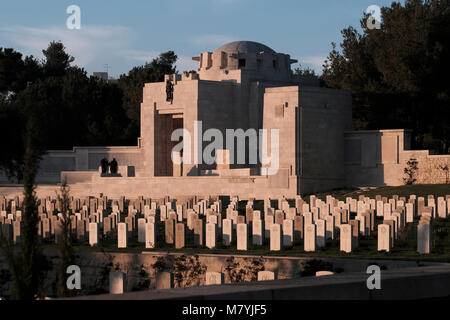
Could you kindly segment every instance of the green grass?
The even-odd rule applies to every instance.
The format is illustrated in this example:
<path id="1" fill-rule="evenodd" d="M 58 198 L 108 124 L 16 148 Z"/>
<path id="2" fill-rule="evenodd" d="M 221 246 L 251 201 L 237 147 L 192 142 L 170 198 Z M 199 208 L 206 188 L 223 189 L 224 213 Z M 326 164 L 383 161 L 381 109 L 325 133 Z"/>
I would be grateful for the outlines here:
<path id="1" fill-rule="evenodd" d="M 351 189 L 334 190 L 329 192 L 316 194 L 316 196 L 322 199 L 325 199 L 326 195 L 331 195 L 340 200 L 345 200 L 346 197 L 351 197 L 356 198 L 360 195 L 363 195 L 367 197 L 374 198 L 378 195 L 381 195 L 383 197 L 392 197 L 393 195 L 397 195 L 400 197 L 405 197 L 409 198 L 410 194 L 414 194 L 418 197 L 425 197 L 425 198 L 429 195 L 434 195 L 435 198 L 442 196 L 450 195 L 450 184 L 442 184 L 434 185 L 426 184 L 422 185 L 419 184 L 415 185 L 408 185 L 393 187 L 380 187 L 372 189 L 366 190 L 355 189 L 351 190 Z M 305 198 L 309 200 L 309 197 L 305 197 Z"/>

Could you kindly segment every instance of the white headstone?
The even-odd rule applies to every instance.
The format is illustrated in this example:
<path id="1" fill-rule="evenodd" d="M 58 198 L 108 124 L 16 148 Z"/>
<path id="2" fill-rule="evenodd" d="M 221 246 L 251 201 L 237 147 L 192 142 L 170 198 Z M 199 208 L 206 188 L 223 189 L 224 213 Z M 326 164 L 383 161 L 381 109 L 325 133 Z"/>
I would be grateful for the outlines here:
<path id="1" fill-rule="evenodd" d="M 128 238 L 127 224 L 125 223 L 118 223 L 118 248 L 127 248 L 127 236 Z"/>
<path id="2" fill-rule="evenodd" d="M 283 246 L 287 246 L 288 247 L 293 245 L 293 220 L 287 219 L 283 221 Z"/>
<path id="3" fill-rule="evenodd" d="M 116 271 L 114 272 L 110 272 L 109 277 L 109 293 L 112 294 L 122 294 L 125 292 L 126 288 L 126 280 L 125 273 Z"/>
<path id="4" fill-rule="evenodd" d="M 243 223 L 239 223 L 241 224 L 237 224 L 237 250 L 241 250 L 246 251 L 247 249 L 248 241 L 248 231 L 247 224 Z"/>
<path id="5" fill-rule="evenodd" d="M 383 217 L 384 215 L 384 205 L 383 201 L 377 201 L 376 204 L 376 213 L 378 217 Z"/>
<path id="6" fill-rule="evenodd" d="M 149 222 L 148 221 L 145 225 L 145 247 L 148 248 L 155 248 L 156 246 L 156 232 L 155 223 Z"/>
<path id="7" fill-rule="evenodd" d="M 326 239 L 334 239 L 335 220 L 335 216 L 334 216 L 328 215 L 330 216 L 325 217 L 326 225 Z"/>
<path id="8" fill-rule="evenodd" d="M 350 224 L 341 224 L 340 227 L 340 251 L 345 251 L 343 252 L 350 253 L 352 250 L 352 228 Z"/>
<path id="9" fill-rule="evenodd" d="M 445 219 L 447 215 L 447 211 L 446 204 L 445 200 L 442 198 L 443 199 L 438 199 L 437 212 L 438 217 L 444 219 Z"/>
<path id="10" fill-rule="evenodd" d="M 386 224 L 379 224 L 378 227 L 378 251 L 383 251 L 390 252 L 390 251 L 392 247 L 392 241 L 391 236 L 390 225 Z"/>
<path id="11" fill-rule="evenodd" d="M 259 271 L 257 275 L 258 279 L 258 281 L 268 281 L 275 280 L 275 273 L 271 271 Z"/>
<path id="12" fill-rule="evenodd" d="M 216 224 L 212 223 L 207 223 L 206 226 L 206 247 L 209 247 L 207 248 L 212 249 L 216 247 Z"/>
<path id="13" fill-rule="evenodd" d="M 281 249 L 281 225 L 277 224 L 272 224 L 270 231 L 270 251 L 280 251 Z"/>
<path id="14" fill-rule="evenodd" d="M 261 246 L 263 243 L 263 225 L 262 220 L 258 219 L 253 219 L 252 224 L 252 241 L 253 245 L 256 245 Z"/>
<path id="15" fill-rule="evenodd" d="M 267 216 L 266 216 L 264 221 L 265 235 L 265 239 L 270 238 L 271 227 L 274 221 L 274 217 L 270 215 L 269 215 Z"/>
<path id="16" fill-rule="evenodd" d="M 225 246 L 229 246 L 232 240 L 232 220 L 230 219 L 224 219 L 222 222 L 222 235 L 223 243 Z"/>
<path id="17" fill-rule="evenodd" d="M 304 219 L 304 224 L 306 225 L 313 224 L 314 220 L 313 221 L 313 216 L 311 212 L 305 212 L 303 213 Z"/>
<path id="18" fill-rule="evenodd" d="M 309 224 L 305 225 L 304 245 L 304 251 L 308 252 L 312 252 L 315 251 L 316 245 L 316 225 L 314 224 Z"/>
<path id="19" fill-rule="evenodd" d="M 412 203 L 407 203 L 406 206 L 406 222 L 408 223 L 412 223 L 414 220 L 414 207 Z"/>
<path id="20" fill-rule="evenodd" d="M 321 219 L 319 219 L 315 222 L 316 228 L 316 243 L 317 247 L 325 247 L 326 241 L 326 221 Z"/>
<path id="21" fill-rule="evenodd" d="M 207 286 L 208 285 L 221 285 L 224 281 L 223 282 L 224 277 L 223 273 L 219 272 L 206 272 L 205 281 Z"/>
<path id="22" fill-rule="evenodd" d="M 334 272 L 328 271 L 317 271 L 315 275 L 317 277 L 323 276 L 327 276 L 334 275 Z"/>
<path id="23" fill-rule="evenodd" d="M 96 223 L 89 223 L 89 243 L 91 247 L 99 245 L 98 244 L 98 224 Z"/>
<path id="24" fill-rule="evenodd" d="M 140 243 L 144 243 L 145 241 L 145 233 L 146 219 L 144 218 L 139 218 L 138 221 L 138 242 Z"/>
<path id="25" fill-rule="evenodd" d="M 367 236 L 367 225 L 368 221 L 367 220 L 367 216 L 359 215 L 357 215 L 354 219 L 360 221 L 359 226 L 359 234 L 363 236 Z"/>
<path id="26" fill-rule="evenodd" d="M 383 214 L 384 214 L 384 218 L 386 219 L 390 219 L 391 211 L 391 203 L 384 203 Z"/>
<path id="27" fill-rule="evenodd" d="M 419 223 L 417 229 L 417 249 L 418 253 L 423 254 L 427 254 L 431 253 L 431 243 L 432 245 L 431 238 L 431 224 Z"/>

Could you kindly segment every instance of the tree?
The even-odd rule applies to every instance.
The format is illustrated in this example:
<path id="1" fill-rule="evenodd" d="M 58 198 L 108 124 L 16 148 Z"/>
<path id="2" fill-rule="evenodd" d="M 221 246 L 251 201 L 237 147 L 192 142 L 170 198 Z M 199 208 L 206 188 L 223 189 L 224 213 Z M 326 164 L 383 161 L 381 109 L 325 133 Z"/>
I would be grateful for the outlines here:
<path id="1" fill-rule="evenodd" d="M 71 221 L 70 220 L 70 196 L 69 198 L 70 189 L 67 185 L 67 182 L 64 180 L 61 185 L 59 194 L 57 194 L 57 197 L 62 215 L 61 220 L 61 227 L 62 231 L 61 240 L 59 244 L 59 250 L 60 262 L 58 272 L 58 278 L 57 293 L 59 297 L 65 297 L 73 295 L 73 291 L 68 289 L 66 284 L 67 274 L 67 269 L 69 266 L 74 264 L 75 258 L 72 246 Z"/>
<path id="2" fill-rule="evenodd" d="M 24 155 L 24 125 L 23 127 L 24 119 L 23 115 L 15 108 L 8 103 L 0 101 L 0 144 L 2 147 L 2 152 L 0 152 L 0 168 L 2 168 L 12 183 L 16 177 L 20 182 L 23 177 Z"/>
<path id="3" fill-rule="evenodd" d="M 405 185 L 410 185 L 415 184 L 415 183 L 417 180 L 416 173 L 417 175 L 418 166 L 418 162 L 416 159 L 412 158 L 407 161 L 407 165 L 404 169 L 404 172 L 405 176 L 403 179 Z"/>
<path id="4" fill-rule="evenodd" d="M 10 48 L 0 48 L 0 96 L 4 99 L 8 98 L 24 89 L 29 83 L 34 81 L 41 76 L 42 72 L 41 66 L 39 64 L 32 56 L 28 56 L 22 59 L 22 54 Z"/>
<path id="5" fill-rule="evenodd" d="M 67 150 L 74 146 L 123 145 L 135 144 L 139 135 L 140 119 L 140 106 L 144 84 L 148 82 L 163 81 L 164 74 L 176 73 L 175 63 L 178 58 L 173 51 L 166 52 L 143 66 L 135 68 L 125 75 L 116 83 L 101 81 L 94 77 L 88 77 L 85 70 L 72 64 L 75 60 L 66 52 L 63 43 L 52 41 L 44 52 L 45 58 L 38 63 L 32 56 L 23 58 L 22 54 L 11 49 L 0 49 L 0 142 L 3 148 L 0 154 L 0 167 L 12 181 L 16 178 L 20 183 L 23 179 L 25 146 L 24 139 L 26 134 L 25 125 L 32 116 L 36 127 L 35 150 L 41 156 L 48 150 Z"/>
<path id="6" fill-rule="evenodd" d="M 39 152 L 36 152 L 35 143 L 36 126 L 31 117 L 26 127 L 28 133 L 25 142 L 24 171 L 24 193 L 22 223 L 22 238 L 20 252 L 16 253 L 10 243 L 5 242 L 2 238 L 1 245 L 12 273 L 13 282 L 12 291 L 12 298 L 19 300 L 33 300 L 38 296 L 41 291 L 44 277 L 45 258 L 42 253 L 41 247 L 38 234 L 38 226 L 39 220 L 37 202 L 35 194 L 35 180 L 39 158 Z"/>
<path id="7" fill-rule="evenodd" d="M 62 76 L 70 66 L 70 64 L 74 61 L 74 57 L 71 56 L 65 52 L 65 48 L 63 44 L 59 42 L 52 41 L 49 45 L 47 49 L 42 51 L 45 57 L 45 61 L 43 64 L 44 71 L 47 76 Z"/>
<path id="8" fill-rule="evenodd" d="M 327 86 L 352 91 L 353 97 L 354 129 L 389 129 L 401 127 L 413 129 L 413 148 L 433 148 L 443 153 L 450 153 L 450 98 L 448 74 L 450 70 L 450 63 L 448 59 L 450 47 L 450 0 L 406 0 L 403 5 L 394 1 L 390 6 L 381 9 L 383 19 L 380 29 L 368 29 L 366 25 L 367 14 L 361 21 L 362 34 L 352 27 L 342 30 L 343 39 L 340 52 L 334 43 L 323 70 L 322 80 Z"/>
<path id="9" fill-rule="evenodd" d="M 317 76 L 315 72 L 316 71 L 308 67 L 303 68 L 301 65 L 297 68 L 295 68 L 294 73 L 294 75 L 305 76 Z"/>

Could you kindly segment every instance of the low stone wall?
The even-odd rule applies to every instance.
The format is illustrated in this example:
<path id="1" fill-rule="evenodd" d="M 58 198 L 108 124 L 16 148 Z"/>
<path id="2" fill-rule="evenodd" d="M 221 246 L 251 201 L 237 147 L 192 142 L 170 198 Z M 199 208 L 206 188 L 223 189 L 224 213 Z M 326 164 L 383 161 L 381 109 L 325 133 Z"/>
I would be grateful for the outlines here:
<path id="1" fill-rule="evenodd" d="M 416 159 L 418 163 L 418 169 L 415 174 L 416 184 L 441 184 L 450 183 L 450 155 L 430 155 L 430 152 L 426 150 L 410 150 L 410 131 L 406 130 L 375 130 L 371 131 L 354 131 L 345 133 L 346 149 L 345 169 L 346 183 L 346 187 L 364 187 L 397 186 L 405 184 L 404 180 L 405 176 L 404 169 L 408 166 L 407 163 L 410 159 Z M 447 171 L 442 168 L 448 167 Z"/>
<path id="2" fill-rule="evenodd" d="M 430 155 L 428 151 L 421 152 L 419 151 L 404 151 L 403 155 L 403 160 L 405 163 L 410 159 L 416 159 L 418 163 L 418 169 L 416 173 L 416 183 L 421 184 L 441 184 L 450 183 L 450 155 Z M 444 170 L 445 166 L 449 169 Z"/>
<path id="3" fill-rule="evenodd" d="M 77 252 L 77 264 L 81 270 L 81 290 L 76 294 L 85 295 L 108 293 L 109 287 L 109 271 L 120 270 L 126 274 L 127 284 L 127 291 L 137 291 L 155 289 L 155 277 L 157 270 L 154 264 L 158 261 L 166 264 L 166 271 L 173 271 L 173 263 L 175 258 L 184 255 L 180 253 L 145 252 L 141 253 L 112 253 L 90 252 Z M 295 257 L 263 257 L 240 255 L 233 256 L 229 255 L 200 254 L 197 261 L 205 268 L 204 272 L 224 272 L 224 283 L 231 283 L 236 280 L 232 275 L 232 271 L 244 270 L 245 274 L 243 281 L 248 282 L 252 280 L 259 270 L 265 270 L 274 272 L 277 279 L 289 279 L 301 277 L 301 273 L 304 269 L 306 263 L 313 258 Z M 330 263 L 334 272 L 365 272 L 368 265 L 374 264 L 375 260 L 347 259 L 324 259 L 319 260 Z M 44 290 L 49 297 L 55 296 L 57 280 L 57 273 L 59 261 L 58 251 L 52 250 L 46 250 L 46 255 L 49 265 L 44 286 Z M 0 296 L 9 296 L 10 288 L 10 272 L 5 260 L 0 255 Z M 377 264 L 389 270 L 417 266 L 416 262 L 404 261 L 376 260 Z M 194 286 L 203 286 L 205 282 L 205 273 L 192 281 Z M 188 257 L 196 257 L 188 254 Z"/>
<path id="4" fill-rule="evenodd" d="M 61 172 L 74 172 L 72 178 L 76 179 L 73 183 L 91 181 L 91 176 L 87 173 L 97 173 L 101 159 L 105 157 L 111 160 L 115 157 L 118 162 L 119 166 L 125 164 L 133 166 L 137 172 L 143 168 L 140 144 L 140 140 L 138 140 L 138 146 L 114 147 L 75 147 L 71 150 L 49 150 L 42 158 L 39 165 L 40 167 L 37 174 L 36 181 L 40 184 L 56 184 L 61 182 Z M 0 171 L 0 183 L 4 184 L 11 183 L 3 171 Z"/>
<path id="5" fill-rule="evenodd" d="M 363 272 L 353 273 L 346 273 L 321 277 L 311 277 L 299 279 L 282 280 L 255 282 L 247 284 L 239 284 L 190 288 L 184 289 L 171 289 L 141 292 L 136 292 L 114 295 L 105 295 L 81 297 L 75 299 L 104 300 L 169 300 L 173 299 L 180 300 L 253 300 L 257 301 L 274 300 L 391 300 L 447 298 L 450 296 L 450 264 L 442 264 L 434 266 L 409 268 L 400 270 L 381 271 L 381 289 L 369 290 L 367 286 L 368 274 Z"/>

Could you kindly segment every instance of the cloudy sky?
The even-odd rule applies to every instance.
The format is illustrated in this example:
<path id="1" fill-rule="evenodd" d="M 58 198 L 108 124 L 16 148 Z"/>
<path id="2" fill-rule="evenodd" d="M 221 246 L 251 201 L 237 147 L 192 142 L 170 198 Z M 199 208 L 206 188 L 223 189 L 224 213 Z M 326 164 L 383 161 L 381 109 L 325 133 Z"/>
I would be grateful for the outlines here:
<path id="1" fill-rule="evenodd" d="M 25 54 L 42 58 L 42 52 L 51 40 L 62 41 L 71 55 L 75 57 L 75 64 L 86 69 L 90 75 L 93 71 L 104 71 L 108 68 L 110 75 L 114 77 L 127 72 L 134 66 L 141 65 L 165 51 L 174 50 L 179 57 L 178 66 L 179 71 L 195 69 L 197 65 L 191 58 L 205 51 L 212 51 L 223 44 L 234 40 L 250 40 L 264 43 L 278 52 L 287 53 L 302 64 L 321 72 L 323 62 L 331 48 L 331 41 L 339 43 L 341 39 L 340 30 L 351 25 L 359 28 L 359 21 L 366 9 L 371 5 L 387 6 L 392 2 L 384 0 L 279 0 L 275 1 L 255 0 L 83 0 L 42 0 L 36 1 L 26 0 L 2 0 L 0 6 L 0 47 L 11 47 Z M 81 10 L 81 29 L 69 30 L 65 24 L 70 14 L 65 12 L 70 5 L 78 5 Z"/>

